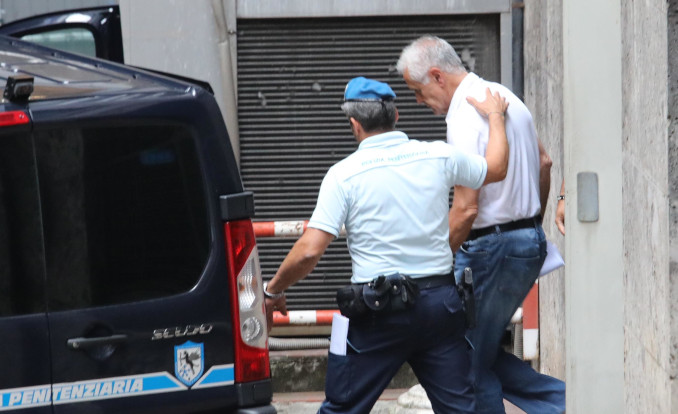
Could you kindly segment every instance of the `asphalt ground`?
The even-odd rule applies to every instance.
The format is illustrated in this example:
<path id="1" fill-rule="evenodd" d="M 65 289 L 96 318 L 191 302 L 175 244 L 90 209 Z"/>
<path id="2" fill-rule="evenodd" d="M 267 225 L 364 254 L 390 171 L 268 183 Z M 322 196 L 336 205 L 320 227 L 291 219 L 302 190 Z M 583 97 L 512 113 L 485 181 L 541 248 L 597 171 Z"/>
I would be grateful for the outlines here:
<path id="1" fill-rule="evenodd" d="M 370 413 L 371 414 L 433 414 L 427 399 L 422 396 L 422 389 L 415 389 L 411 391 L 407 389 L 386 389 Z M 289 393 L 274 393 L 273 398 L 273 404 L 277 409 L 279 414 L 316 414 L 324 398 L 324 392 L 291 392 Z M 523 411 L 505 400 L 506 414 L 525 414 Z"/>

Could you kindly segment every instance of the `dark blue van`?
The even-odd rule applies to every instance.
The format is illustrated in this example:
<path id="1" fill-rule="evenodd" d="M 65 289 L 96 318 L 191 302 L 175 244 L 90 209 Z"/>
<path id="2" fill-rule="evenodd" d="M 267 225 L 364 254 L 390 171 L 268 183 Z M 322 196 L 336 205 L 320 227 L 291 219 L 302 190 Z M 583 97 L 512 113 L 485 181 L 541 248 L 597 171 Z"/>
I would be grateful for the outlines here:
<path id="1" fill-rule="evenodd" d="M 114 63 L 82 57 L 0 35 L 0 81 L 5 87 L 0 109 L 0 363 L 0 412 L 41 413 L 275 413 L 273 406 L 260 266 L 251 221 L 254 209 L 252 194 L 244 190 L 218 104 L 210 93 L 198 86 Z"/>

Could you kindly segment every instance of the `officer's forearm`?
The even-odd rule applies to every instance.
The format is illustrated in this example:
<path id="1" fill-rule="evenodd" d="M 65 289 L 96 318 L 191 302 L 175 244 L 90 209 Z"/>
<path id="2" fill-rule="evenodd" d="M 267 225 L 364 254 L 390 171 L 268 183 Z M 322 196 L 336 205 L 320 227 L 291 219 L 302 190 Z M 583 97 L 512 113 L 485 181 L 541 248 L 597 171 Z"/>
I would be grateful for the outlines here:
<path id="1" fill-rule="evenodd" d="M 274 294 L 279 293 L 283 291 L 305 277 L 314 269 L 327 247 L 335 236 L 317 229 L 308 228 L 301 237 L 295 244 L 283 261 L 275 275 L 267 284 L 267 292 Z"/>
<path id="2" fill-rule="evenodd" d="M 489 125 L 489 138 L 485 156 L 487 163 L 487 175 L 484 184 L 500 181 L 505 178 L 508 170 L 509 148 L 505 128 L 505 117 L 503 113 L 495 112 L 488 113 Z"/>
<path id="3" fill-rule="evenodd" d="M 272 294 L 279 293 L 285 290 L 307 276 L 316 266 L 320 258 L 315 256 L 306 254 L 293 248 L 284 260 L 273 279 L 267 285 L 267 291 Z"/>

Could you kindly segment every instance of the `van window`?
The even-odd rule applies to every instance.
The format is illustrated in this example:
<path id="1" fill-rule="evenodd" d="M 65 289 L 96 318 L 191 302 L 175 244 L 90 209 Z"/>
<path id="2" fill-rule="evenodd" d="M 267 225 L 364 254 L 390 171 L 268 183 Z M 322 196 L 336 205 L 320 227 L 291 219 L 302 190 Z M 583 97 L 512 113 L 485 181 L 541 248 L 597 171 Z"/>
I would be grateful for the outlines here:
<path id="1" fill-rule="evenodd" d="M 96 57 L 96 45 L 94 36 L 90 31 L 84 28 L 65 28 L 24 35 L 20 39 L 39 44 L 44 46 L 66 51 L 77 53 L 92 57 Z"/>
<path id="2" fill-rule="evenodd" d="M 197 284 L 207 259 L 210 239 L 203 181 L 194 140 L 186 128 L 174 126 L 140 126 L 120 127 L 108 126 L 99 128 L 54 129 L 35 133 L 35 137 L 44 225 L 49 310 L 62 310 L 116 304 L 149 299 L 186 292 Z"/>
<path id="3" fill-rule="evenodd" d="M 29 133 L 0 135 L 0 317 L 45 312 L 44 257 L 42 246 L 42 227 L 40 219 L 36 170 L 31 139 Z"/>

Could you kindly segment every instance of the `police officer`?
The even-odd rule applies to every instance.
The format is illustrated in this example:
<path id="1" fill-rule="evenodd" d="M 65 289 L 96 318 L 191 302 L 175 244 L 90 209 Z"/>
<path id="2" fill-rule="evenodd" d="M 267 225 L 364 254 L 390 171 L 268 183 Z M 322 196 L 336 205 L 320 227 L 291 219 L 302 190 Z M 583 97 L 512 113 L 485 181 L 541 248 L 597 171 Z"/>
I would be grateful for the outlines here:
<path id="1" fill-rule="evenodd" d="M 395 94 L 387 84 L 358 76 L 347 83 L 342 108 L 350 122 L 352 132 L 359 144 L 355 152 L 329 169 L 322 183 L 316 206 L 306 231 L 289 252 L 275 275 L 264 287 L 269 330 L 272 325 L 272 312 L 277 309 L 286 314 L 284 290 L 311 272 L 330 243 L 345 224 L 353 274 L 351 280 L 355 292 L 364 296 L 357 305 L 363 313 L 350 317 L 345 356 L 329 353 L 325 388 L 326 398 L 319 413 L 368 413 L 401 365 L 408 362 L 425 390 L 436 413 L 473 413 L 475 404 L 470 373 L 470 357 L 464 337 L 465 321 L 460 300 L 451 274 L 453 261 L 448 242 L 448 197 L 451 186 L 462 185 L 477 189 L 484 184 L 502 180 L 507 173 L 508 151 L 503 115 L 507 107 L 504 98 L 487 91 L 485 102 L 469 101 L 489 122 L 491 135 L 485 157 L 465 154 L 444 142 L 422 142 L 408 139 L 407 135 L 394 129 L 398 116 L 394 102 Z"/>

